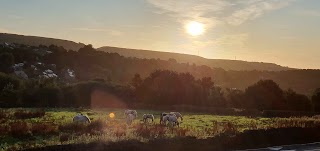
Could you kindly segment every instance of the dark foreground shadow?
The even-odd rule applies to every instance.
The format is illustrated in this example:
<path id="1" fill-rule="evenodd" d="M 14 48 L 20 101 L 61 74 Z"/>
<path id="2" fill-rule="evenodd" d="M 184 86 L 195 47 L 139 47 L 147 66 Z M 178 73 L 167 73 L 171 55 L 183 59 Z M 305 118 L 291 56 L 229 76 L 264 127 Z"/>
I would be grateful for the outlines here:
<path id="1" fill-rule="evenodd" d="M 284 128 L 264 130 L 251 130 L 240 133 L 233 136 L 225 135 L 221 135 L 213 138 L 203 139 L 198 139 L 191 137 L 178 138 L 170 139 L 158 139 L 147 142 L 149 143 L 144 143 L 136 141 L 131 140 L 112 143 L 108 143 L 96 142 L 88 144 L 74 144 L 66 145 L 50 146 L 41 148 L 29 149 L 26 151 L 59 151 L 63 150 L 70 151 L 104 151 L 102 150 L 111 151 L 215 151 L 236 150 L 240 150 L 256 148 L 262 148 L 272 146 L 295 144 L 301 144 L 320 141 L 320 127 L 313 128 Z"/>

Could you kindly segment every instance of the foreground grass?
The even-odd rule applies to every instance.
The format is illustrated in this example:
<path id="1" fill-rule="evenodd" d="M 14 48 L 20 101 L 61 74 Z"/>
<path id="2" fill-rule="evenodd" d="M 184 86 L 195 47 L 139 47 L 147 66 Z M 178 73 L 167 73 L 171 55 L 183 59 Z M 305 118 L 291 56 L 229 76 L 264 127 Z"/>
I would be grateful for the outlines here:
<path id="1" fill-rule="evenodd" d="M 240 133 L 246 130 L 263 129 L 286 127 L 309 127 L 318 126 L 320 122 L 319 118 L 310 118 L 306 117 L 298 118 L 252 118 L 241 116 L 218 116 L 205 114 L 189 113 L 183 113 L 184 119 L 180 128 L 173 129 L 159 125 L 159 116 L 161 112 L 157 111 L 143 110 L 138 110 L 138 118 L 135 123 L 129 126 L 125 124 L 123 113 L 124 109 L 98 109 L 94 110 L 82 109 L 73 109 L 69 108 L 63 109 L 15 109 L 3 109 L 0 113 L 0 150 L 15 150 L 61 144 L 88 143 L 97 141 L 108 142 L 115 142 L 123 140 L 136 140 L 144 142 L 154 139 L 161 138 L 183 137 L 190 136 L 198 138 L 204 138 L 211 137 L 222 134 L 222 133 L 232 135 L 236 133 Z M 88 115 L 93 122 L 90 124 L 76 124 L 72 123 L 72 118 L 79 112 Z M 154 114 L 156 118 L 154 123 L 145 125 L 140 121 L 143 114 L 150 113 Z M 108 113 L 115 113 L 115 118 L 110 118 Z"/>

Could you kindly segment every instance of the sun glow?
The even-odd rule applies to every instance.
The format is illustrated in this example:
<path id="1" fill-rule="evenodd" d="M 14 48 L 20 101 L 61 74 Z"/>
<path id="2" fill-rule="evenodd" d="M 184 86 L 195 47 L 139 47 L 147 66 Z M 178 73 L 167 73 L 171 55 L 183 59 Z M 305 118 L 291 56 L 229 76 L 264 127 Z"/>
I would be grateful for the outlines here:
<path id="1" fill-rule="evenodd" d="M 190 22 L 186 25 L 186 32 L 191 35 L 193 36 L 197 36 L 203 34 L 204 32 L 204 24 L 194 21 Z"/>
<path id="2" fill-rule="evenodd" d="M 115 114 L 114 113 L 110 113 L 109 116 L 110 118 L 114 118 L 115 116 Z"/>

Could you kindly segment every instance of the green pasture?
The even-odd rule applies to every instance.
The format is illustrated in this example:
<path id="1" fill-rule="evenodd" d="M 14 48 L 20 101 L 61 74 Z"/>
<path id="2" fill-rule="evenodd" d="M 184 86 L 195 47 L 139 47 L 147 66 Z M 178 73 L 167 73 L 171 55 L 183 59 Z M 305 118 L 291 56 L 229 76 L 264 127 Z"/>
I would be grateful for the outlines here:
<path id="1" fill-rule="evenodd" d="M 61 137 L 64 135 L 72 136 L 72 138 L 68 139 L 67 143 L 80 143 L 94 141 L 113 141 L 133 139 L 144 141 L 151 138 L 141 136 L 145 130 L 140 127 L 159 126 L 159 118 L 162 111 L 142 110 L 137 110 L 138 114 L 138 119 L 135 120 L 134 124 L 129 126 L 125 124 L 124 109 L 109 108 L 97 109 L 58 108 L 36 109 L 34 108 L 24 109 L 16 108 L 12 108 L 10 109 L 1 109 L 1 112 L 7 115 L 4 117 L 0 118 L 0 132 L 3 132 L 6 125 L 19 121 L 25 122 L 29 125 L 40 124 L 54 125 L 58 126 L 72 124 L 72 118 L 78 113 L 88 115 L 92 122 L 101 120 L 103 125 L 109 123 L 115 122 L 112 128 L 105 126 L 102 131 L 94 134 L 75 134 L 68 132 L 61 132 L 59 129 L 55 130 L 55 134 L 49 134 L 45 133 L 39 134 L 29 134 L 25 136 L 13 136 L 9 133 L 5 134 L 0 134 L 0 150 L 9 150 L 15 147 L 19 149 L 27 147 L 26 148 L 61 144 Z M 174 128 L 183 131 L 188 131 L 182 135 L 185 136 L 192 136 L 200 138 L 213 137 L 217 134 L 223 133 L 230 129 L 234 133 L 239 133 L 245 130 L 266 129 L 284 127 L 305 127 L 316 126 L 320 124 L 320 119 L 313 117 L 287 118 L 254 118 L 242 116 L 221 116 L 206 114 L 181 112 L 183 119 L 179 128 Z M 14 115 L 18 111 L 35 112 L 40 110 L 45 111 L 45 115 L 41 117 L 22 119 L 16 119 Z M 142 115 L 147 113 L 155 115 L 155 121 L 146 125 L 142 122 Z M 120 131 L 125 131 L 125 136 L 119 136 L 115 135 Z M 166 136 L 171 137 L 176 137 L 168 131 Z M 114 113 L 115 117 L 110 119 L 109 115 L 110 113 Z M 156 128 L 148 130 L 151 131 L 156 130 Z M 143 130 L 142 134 L 136 134 Z M 150 136 L 154 137 L 151 133 Z"/>

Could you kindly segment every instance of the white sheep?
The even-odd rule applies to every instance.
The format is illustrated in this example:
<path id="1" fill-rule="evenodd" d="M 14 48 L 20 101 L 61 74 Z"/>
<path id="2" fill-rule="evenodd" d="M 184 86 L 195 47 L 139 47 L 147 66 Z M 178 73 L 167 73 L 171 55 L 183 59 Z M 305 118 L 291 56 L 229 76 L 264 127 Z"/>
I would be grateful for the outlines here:
<path id="1" fill-rule="evenodd" d="M 131 125 L 134 120 L 136 117 L 136 115 L 134 114 L 128 114 L 126 117 L 126 123 L 129 125 Z"/>
<path id="2" fill-rule="evenodd" d="M 143 117 L 143 122 L 146 123 L 148 122 L 148 119 L 151 119 L 153 123 L 154 121 L 154 115 L 152 114 L 144 114 Z"/>
<path id="3" fill-rule="evenodd" d="M 137 111 L 135 110 L 125 110 L 124 114 L 126 118 L 129 114 L 132 114 L 136 116 L 134 117 L 138 117 Z"/>
<path id="4" fill-rule="evenodd" d="M 163 116 L 162 121 L 162 122 L 165 126 L 167 121 L 168 121 L 169 126 L 172 127 L 177 125 L 179 128 L 179 122 L 177 116 L 174 114 L 170 114 Z"/>
<path id="5" fill-rule="evenodd" d="M 160 124 L 165 124 L 164 120 L 163 122 L 163 117 L 170 114 L 171 113 L 169 113 L 164 112 L 160 114 Z"/>
<path id="6" fill-rule="evenodd" d="M 178 112 L 170 112 L 170 114 L 172 114 L 176 115 L 176 117 L 181 119 L 182 122 L 183 119 L 182 114 Z"/>
<path id="7" fill-rule="evenodd" d="M 77 114 L 73 119 L 73 122 L 80 122 L 87 123 L 91 123 L 91 122 L 90 118 L 86 115 L 80 114 L 81 113 Z"/>

